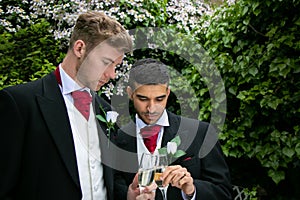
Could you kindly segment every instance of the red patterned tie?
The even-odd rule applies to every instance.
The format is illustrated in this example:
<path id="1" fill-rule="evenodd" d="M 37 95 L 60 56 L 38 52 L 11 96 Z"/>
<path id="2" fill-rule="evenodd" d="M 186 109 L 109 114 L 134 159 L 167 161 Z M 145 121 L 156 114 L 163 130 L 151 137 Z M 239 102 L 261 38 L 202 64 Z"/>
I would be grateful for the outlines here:
<path id="1" fill-rule="evenodd" d="M 92 100 L 92 98 L 88 92 L 86 91 L 75 91 L 71 93 L 71 94 L 74 100 L 74 105 L 86 119 L 87 121 L 89 118 L 90 108 L 90 104 Z"/>
<path id="2" fill-rule="evenodd" d="M 150 153 L 153 153 L 155 151 L 158 135 L 161 128 L 162 127 L 158 125 L 154 125 L 152 126 L 147 126 L 141 129 L 140 132 L 140 133 L 143 138 L 145 146 L 146 146 Z"/>

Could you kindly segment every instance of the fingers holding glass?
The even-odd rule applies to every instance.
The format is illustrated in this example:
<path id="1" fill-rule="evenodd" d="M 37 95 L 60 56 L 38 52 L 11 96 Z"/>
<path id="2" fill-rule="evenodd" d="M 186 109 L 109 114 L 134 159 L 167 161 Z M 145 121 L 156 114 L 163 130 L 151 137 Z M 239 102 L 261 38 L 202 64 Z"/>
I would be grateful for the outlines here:
<path id="1" fill-rule="evenodd" d="M 171 166 L 167 167 L 162 176 L 163 180 L 164 180 L 163 183 L 165 185 L 171 184 L 171 185 L 180 189 L 185 193 L 188 194 L 190 194 L 194 192 L 193 178 L 192 178 L 190 173 L 188 172 L 186 168 L 182 167 L 179 165 L 174 165 L 176 166 Z"/>
<path id="2" fill-rule="evenodd" d="M 141 157 L 139 166 L 138 175 L 138 182 L 140 190 L 140 193 L 143 193 L 144 188 L 151 185 L 152 184 L 154 180 L 155 168 L 154 169 L 155 163 L 155 157 L 151 154 L 149 154 L 143 153 Z"/>

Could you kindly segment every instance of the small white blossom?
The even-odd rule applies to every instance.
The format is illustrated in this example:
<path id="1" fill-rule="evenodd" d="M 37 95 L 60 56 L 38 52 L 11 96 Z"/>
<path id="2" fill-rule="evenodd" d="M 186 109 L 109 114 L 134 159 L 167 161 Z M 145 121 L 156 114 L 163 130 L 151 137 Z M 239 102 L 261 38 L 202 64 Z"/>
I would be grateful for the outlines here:
<path id="1" fill-rule="evenodd" d="M 167 145 L 167 153 L 170 154 L 175 154 L 177 150 L 177 144 L 174 142 L 168 142 Z"/>
<path id="2" fill-rule="evenodd" d="M 107 122 L 114 123 L 117 121 L 117 118 L 119 114 L 115 111 L 108 111 L 106 117 Z"/>

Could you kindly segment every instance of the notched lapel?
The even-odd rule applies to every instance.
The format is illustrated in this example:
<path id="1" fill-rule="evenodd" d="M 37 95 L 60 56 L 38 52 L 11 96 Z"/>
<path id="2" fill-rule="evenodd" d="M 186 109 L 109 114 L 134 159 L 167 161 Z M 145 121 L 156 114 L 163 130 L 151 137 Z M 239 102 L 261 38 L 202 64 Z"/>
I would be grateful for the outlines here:
<path id="1" fill-rule="evenodd" d="M 161 147 L 165 147 L 169 141 L 173 139 L 176 135 L 177 134 L 177 130 L 175 129 L 173 128 L 175 127 L 170 126 L 169 127 L 165 127 L 163 136 L 162 141 Z"/>
<path id="2" fill-rule="evenodd" d="M 120 147 L 130 151 L 135 152 L 137 151 L 136 138 L 136 127 L 134 123 L 132 122 L 130 122 L 130 123 L 122 127 L 118 130 L 118 133 L 116 137 L 116 141 L 118 145 Z"/>
<path id="3" fill-rule="evenodd" d="M 50 76 L 45 77 L 44 81 L 44 86 L 43 90 L 44 96 L 37 96 L 37 101 L 50 133 L 51 134 L 58 149 L 62 158 L 63 162 L 65 163 L 66 167 L 72 178 L 78 187 L 80 187 L 78 170 L 77 167 L 76 157 L 74 143 L 70 124 L 69 119 L 67 114 L 67 110 L 62 96 L 57 85 L 56 81 L 54 76 L 48 75 Z"/>
<path id="4" fill-rule="evenodd" d="M 124 126 L 120 129 L 118 131 L 116 138 L 116 143 L 119 148 L 120 152 L 116 155 L 119 167 L 123 169 L 121 170 L 125 172 L 135 173 L 138 169 L 137 145 L 136 140 L 136 128 L 134 123 L 130 122 L 130 123 Z"/>

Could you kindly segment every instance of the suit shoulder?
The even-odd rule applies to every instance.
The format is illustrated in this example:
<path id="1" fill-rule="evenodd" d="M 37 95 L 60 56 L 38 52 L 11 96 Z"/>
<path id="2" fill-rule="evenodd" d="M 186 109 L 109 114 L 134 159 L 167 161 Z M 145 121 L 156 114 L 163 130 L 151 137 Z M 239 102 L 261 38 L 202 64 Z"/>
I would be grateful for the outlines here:
<path id="1" fill-rule="evenodd" d="M 199 126 L 201 126 L 205 127 L 209 126 L 209 123 L 204 121 L 201 121 L 197 119 L 190 118 L 178 115 L 175 114 L 171 112 L 168 112 L 168 115 L 171 120 L 177 120 L 181 123 L 194 124 L 199 124 Z"/>
<path id="2" fill-rule="evenodd" d="M 11 97 L 18 100 L 25 101 L 25 99 L 33 97 L 32 98 L 35 96 L 33 94 L 40 89 L 42 84 L 40 84 L 41 82 L 41 80 L 37 80 L 35 81 L 29 82 L 17 85 L 6 87 L 8 88 L 5 88 L 1 91 L 0 91 L 3 95 L 4 93 L 8 94 Z"/>
<path id="3" fill-rule="evenodd" d="M 130 135 L 135 137 L 135 129 L 136 131 L 135 123 L 131 122 L 130 122 L 126 124 L 121 127 L 120 128 L 118 131 L 118 133 L 122 134 L 121 135 L 125 134 Z"/>
<path id="4" fill-rule="evenodd" d="M 2 90 L 4 90 L 8 91 L 10 93 L 14 93 L 29 94 L 36 90 L 37 90 L 41 89 L 43 81 L 48 81 L 50 79 L 54 79 L 54 75 L 51 73 L 47 75 L 40 79 L 35 80 L 33 81 L 27 82 L 20 84 L 12 86 L 7 87 Z"/>

